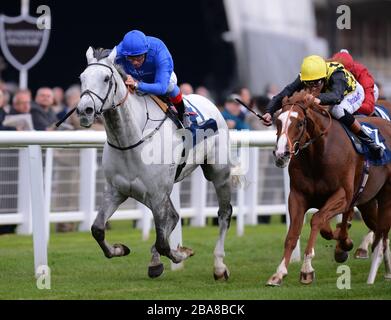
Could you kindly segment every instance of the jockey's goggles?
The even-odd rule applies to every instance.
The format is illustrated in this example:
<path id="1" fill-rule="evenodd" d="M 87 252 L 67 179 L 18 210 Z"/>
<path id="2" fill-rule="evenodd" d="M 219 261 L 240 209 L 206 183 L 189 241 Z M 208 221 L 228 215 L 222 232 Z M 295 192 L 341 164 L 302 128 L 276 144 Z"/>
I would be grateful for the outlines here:
<path id="1" fill-rule="evenodd" d="M 303 82 L 306 87 L 318 87 L 322 85 L 323 81 L 323 79 L 317 79 L 319 80 L 303 81 Z"/>
<path id="2" fill-rule="evenodd" d="M 142 55 L 131 56 L 127 56 L 127 58 L 126 59 L 133 62 L 135 61 L 136 62 L 140 62 L 144 59 L 145 55 L 146 54 L 140 54 Z"/>

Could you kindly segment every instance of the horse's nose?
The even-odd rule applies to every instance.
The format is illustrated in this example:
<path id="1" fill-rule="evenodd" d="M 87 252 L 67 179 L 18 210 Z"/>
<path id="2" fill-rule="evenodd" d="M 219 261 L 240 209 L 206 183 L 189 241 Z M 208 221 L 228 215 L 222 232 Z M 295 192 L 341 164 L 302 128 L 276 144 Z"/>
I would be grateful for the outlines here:
<path id="1" fill-rule="evenodd" d="M 91 116 L 94 111 L 95 110 L 91 107 L 87 107 L 85 110 L 86 115 Z"/>
<path id="2" fill-rule="evenodd" d="M 83 106 L 78 105 L 76 109 L 78 115 L 81 116 L 79 115 L 91 116 L 94 112 L 94 108 L 90 106 L 85 107 Z"/>
<path id="3" fill-rule="evenodd" d="M 274 150 L 273 153 L 274 157 L 278 159 L 281 158 L 288 157 L 290 154 L 288 150 L 286 150 L 283 152 L 276 150 Z"/>

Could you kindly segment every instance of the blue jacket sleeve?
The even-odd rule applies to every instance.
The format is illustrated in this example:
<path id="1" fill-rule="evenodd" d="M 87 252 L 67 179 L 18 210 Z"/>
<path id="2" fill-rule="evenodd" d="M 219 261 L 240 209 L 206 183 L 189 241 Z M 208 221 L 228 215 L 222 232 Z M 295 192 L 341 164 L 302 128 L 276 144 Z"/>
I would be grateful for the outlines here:
<path id="1" fill-rule="evenodd" d="M 172 64 L 172 60 L 169 55 L 168 57 L 163 50 L 157 57 L 157 65 L 155 77 L 155 83 L 148 83 L 140 82 L 138 89 L 143 92 L 151 93 L 157 95 L 165 95 L 167 92 L 171 75 L 173 70 Z"/>

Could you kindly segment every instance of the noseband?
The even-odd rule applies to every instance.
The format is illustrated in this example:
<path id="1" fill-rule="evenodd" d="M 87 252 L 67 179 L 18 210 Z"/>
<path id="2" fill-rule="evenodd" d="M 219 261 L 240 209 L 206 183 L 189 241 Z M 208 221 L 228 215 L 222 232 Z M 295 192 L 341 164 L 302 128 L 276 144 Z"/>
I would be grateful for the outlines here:
<path id="1" fill-rule="evenodd" d="M 289 137 L 288 133 L 288 129 L 287 125 L 284 133 L 287 138 L 289 146 L 289 154 L 290 158 L 297 155 L 301 150 L 305 149 L 315 142 L 318 139 L 328 132 L 330 128 L 332 123 L 332 119 L 330 114 L 328 110 L 319 106 L 316 106 L 320 109 L 313 109 L 322 115 L 326 114 L 329 118 L 329 123 L 326 129 L 320 133 L 320 134 L 306 142 L 302 145 L 300 145 L 300 141 L 305 133 L 307 124 L 308 122 L 307 118 L 308 118 L 305 106 L 301 103 L 289 103 L 282 105 L 282 109 L 283 108 L 288 105 L 291 105 L 287 119 L 288 121 L 290 114 L 295 106 L 297 106 L 301 108 L 304 114 L 304 118 L 303 123 L 302 130 L 298 138 L 292 143 Z"/>
<path id="2" fill-rule="evenodd" d="M 91 66 L 96 65 L 105 67 L 109 69 L 111 73 L 109 81 L 109 86 L 106 94 L 104 98 L 101 98 L 99 95 L 92 91 L 88 89 L 82 92 L 80 97 L 81 99 L 84 95 L 88 95 L 92 100 L 94 104 L 94 108 L 95 116 L 98 116 L 104 113 L 103 109 L 105 104 L 112 89 L 114 83 L 115 87 L 114 92 L 114 96 L 116 95 L 117 89 L 118 86 L 116 81 L 114 79 L 114 73 L 111 67 L 107 65 L 100 63 L 92 63 L 87 65 L 87 68 Z M 125 96 L 119 103 L 115 104 L 113 99 L 112 105 L 112 109 L 114 109 L 119 106 L 123 104 L 126 100 L 129 93 L 129 86 L 127 92 Z M 99 110 L 96 107 L 95 100 L 93 96 L 97 97 L 101 102 L 102 104 Z"/>

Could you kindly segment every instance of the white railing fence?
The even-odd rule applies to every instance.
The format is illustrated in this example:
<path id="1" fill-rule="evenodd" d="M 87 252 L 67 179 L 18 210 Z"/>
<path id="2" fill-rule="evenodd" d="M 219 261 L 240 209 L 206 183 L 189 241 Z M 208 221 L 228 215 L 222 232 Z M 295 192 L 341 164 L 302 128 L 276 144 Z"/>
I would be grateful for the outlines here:
<path id="1" fill-rule="evenodd" d="M 97 213 L 96 208 L 96 193 L 97 149 L 101 149 L 106 140 L 106 132 L 96 131 L 18 132 L 4 132 L 0 133 L 0 148 L 19 148 L 17 212 L 0 214 L 0 225 L 9 224 L 18 224 L 17 233 L 22 234 L 33 234 L 35 271 L 42 265 L 47 265 L 47 247 L 50 234 L 49 223 L 70 222 L 80 222 L 79 231 L 89 231 Z M 237 220 L 237 236 L 243 235 L 245 224 L 255 225 L 259 215 L 286 214 L 288 227 L 289 219 L 286 203 L 267 205 L 259 204 L 259 184 L 262 177 L 259 177 L 260 153 L 260 148 L 271 147 L 275 144 L 275 131 L 230 131 L 231 145 L 248 145 L 239 149 L 239 162 L 248 164 L 246 175 L 248 183 L 236 190 L 236 196 L 233 214 Z M 51 212 L 51 208 L 53 173 L 53 148 L 80 148 L 79 201 L 79 207 L 78 211 Z M 207 198 L 208 184 L 199 167 L 190 177 L 190 207 L 181 207 L 180 198 L 181 186 L 182 182 L 175 185 L 171 197 L 182 218 L 190 218 L 192 226 L 204 226 L 208 217 L 216 217 L 218 208 L 214 206 L 207 206 Z M 153 224 L 151 211 L 140 203 L 133 209 L 120 209 L 112 216 L 111 220 L 117 220 L 130 219 L 137 220 L 137 225 L 142 231 L 143 240 L 148 239 Z M 176 247 L 182 240 L 181 223 L 174 231 L 170 240 L 172 247 Z M 289 192 L 289 177 L 285 168 L 284 179 L 284 192 L 286 198 Z M 292 256 L 292 260 L 300 260 L 299 243 Z M 45 147 L 45 166 L 42 160 L 42 151 Z M 171 265 L 176 268 L 181 266 Z"/>

